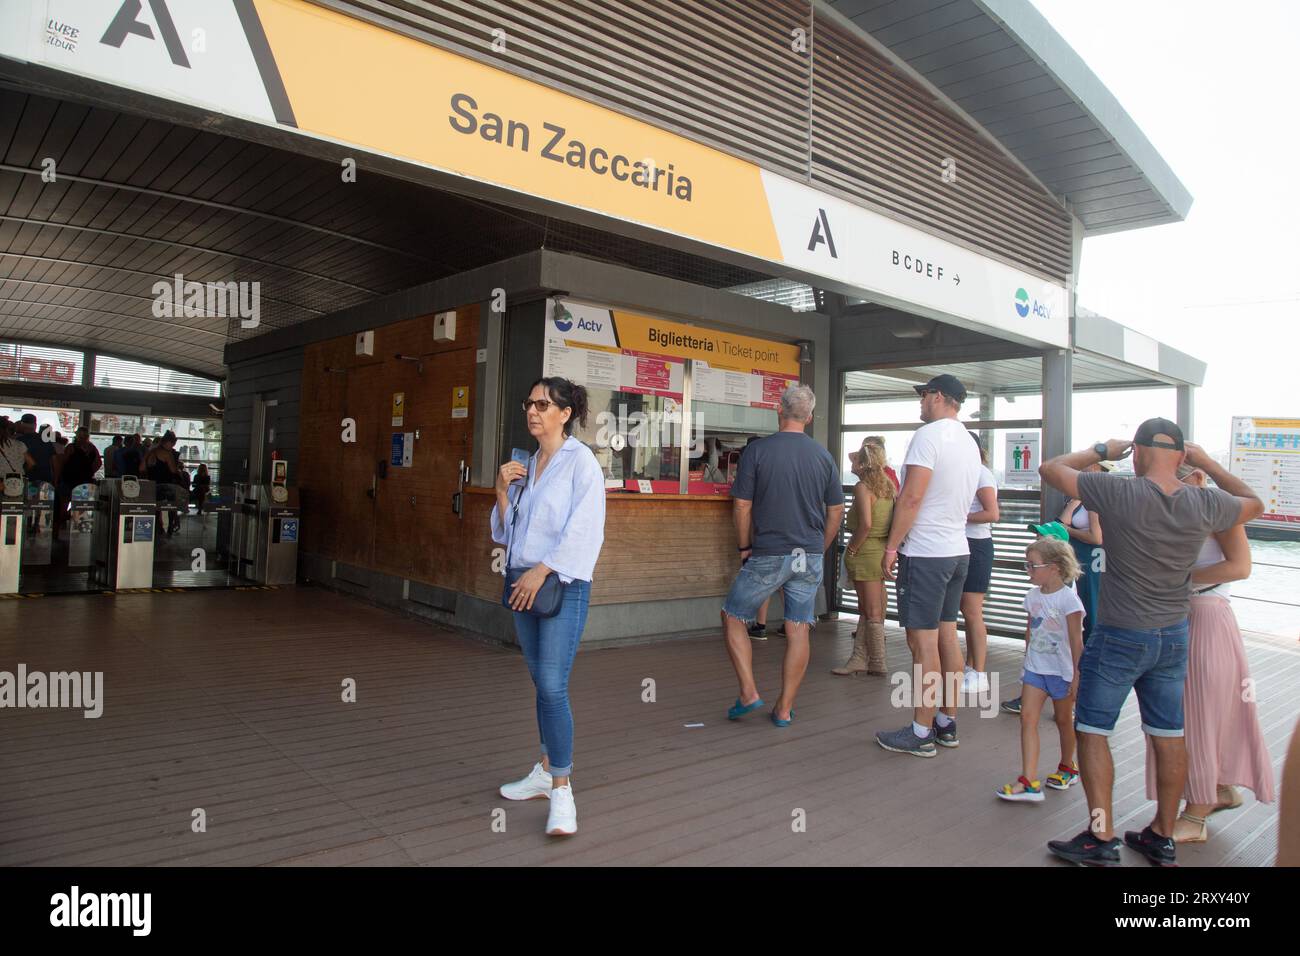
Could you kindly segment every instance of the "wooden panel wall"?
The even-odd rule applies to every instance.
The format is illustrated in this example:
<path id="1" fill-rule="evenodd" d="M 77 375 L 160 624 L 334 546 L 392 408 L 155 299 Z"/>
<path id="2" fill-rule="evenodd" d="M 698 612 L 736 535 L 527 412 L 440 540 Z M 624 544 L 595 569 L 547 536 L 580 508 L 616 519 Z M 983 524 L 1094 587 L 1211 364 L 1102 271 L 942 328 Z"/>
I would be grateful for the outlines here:
<path id="1" fill-rule="evenodd" d="M 451 589 L 464 588 L 462 553 L 463 521 L 452 512 L 451 501 L 457 487 L 457 463 L 470 457 L 477 396 L 474 388 L 479 306 L 458 307 L 456 342 L 434 343 L 432 314 L 375 329 L 374 356 L 356 356 L 353 335 L 310 345 L 305 350 L 301 406 L 299 483 L 304 517 L 303 550 L 378 571 Z M 387 466 L 387 477 L 375 478 L 380 462 L 389 460 L 392 432 L 419 432 L 410 468 Z M 452 390 L 456 385 L 470 388 L 469 417 L 452 419 Z M 403 425 L 391 425 L 393 393 L 404 392 Z M 356 442 L 342 442 L 342 419 L 356 420 Z M 397 353 L 420 359 L 416 362 L 396 359 Z"/>
<path id="2" fill-rule="evenodd" d="M 612 604 L 705 597 L 724 597 L 739 567 L 730 499 L 691 499 L 643 498 L 633 495 L 615 495 L 608 498 L 604 543 L 594 575 L 591 604 Z M 469 496 L 466 518 L 465 561 L 467 572 L 466 592 L 492 601 L 501 598 L 501 575 L 492 572 L 492 544 L 489 521 L 495 496 L 477 491 Z"/>

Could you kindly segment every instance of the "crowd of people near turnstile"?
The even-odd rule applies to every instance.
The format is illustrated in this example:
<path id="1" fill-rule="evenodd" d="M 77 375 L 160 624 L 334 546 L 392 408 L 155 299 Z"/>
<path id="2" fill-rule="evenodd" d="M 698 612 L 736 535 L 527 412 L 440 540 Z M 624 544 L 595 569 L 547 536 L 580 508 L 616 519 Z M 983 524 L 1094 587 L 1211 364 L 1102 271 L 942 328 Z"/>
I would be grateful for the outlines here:
<path id="1" fill-rule="evenodd" d="M 178 509 L 170 511 L 168 535 L 179 531 L 179 511 L 193 503 L 200 514 L 212 487 L 206 464 L 200 464 L 193 475 L 184 467 L 176 449 L 177 436 L 170 430 L 156 439 L 139 435 L 115 436 L 103 453 L 91 442 L 87 427 L 79 427 L 71 440 L 51 428 L 39 429 L 37 416 L 27 412 L 16 422 L 0 416 L 0 470 L 6 475 L 17 475 L 35 483 L 47 483 L 55 489 L 53 528 L 56 537 L 66 523 L 74 489 L 102 478 L 119 478 L 130 475 L 154 481 L 159 501 L 175 503 Z"/>
<path id="2" fill-rule="evenodd" d="M 1274 799 L 1272 768 L 1256 710 L 1242 638 L 1228 600 L 1230 583 L 1250 575 L 1250 553 L 1243 526 L 1265 510 L 1258 497 L 1166 419 L 1144 421 L 1132 439 L 1113 439 L 1041 464 L 1041 483 L 1069 499 L 1056 521 L 1028 525 L 1036 535 L 1024 552 L 1026 630 L 1020 696 L 1000 706 L 1020 719 L 1021 765 L 1012 783 L 993 783 L 989 795 L 1010 803 L 1038 803 L 1081 782 L 1089 810 L 1088 826 L 1073 839 L 1049 841 L 1049 852 L 1073 863 L 1109 866 L 1122 862 L 1111 802 L 1114 772 L 1109 742 L 1130 692 L 1135 691 L 1147 748 L 1147 795 L 1158 803 L 1151 825 L 1124 834 L 1123 843 L 1157 865 L 1175 865 L 1177 843 L 1206 841 L 1209 815 L 1241 806 L 1240 786 L 1265 803 Z M 992 525 L 1000 519 L 996 483 L 979 438 L 958 422 L 967 390 L 953 375 L 941 375 L 918 387 L 921 421 L 897 473 L 889 466 L 882 437 L 869 436 L 850 457 L 855 478 L 842 571 L 858 594 L 860 615 L 850 656 L 834 675 L 886 675 L 885 582 L 892 581 L 918 687 L 912 687 L 912 720 L 874 735 L 885 751 L 927 758 L 958 745 L 957 704 L 990 691 L 983 606 L 994 564 Z M 588 415 L 586 390 L 560 377 L 535 381 L 522 408 L 538 451 L 514 456 L 497 474 L 492 539 L 506 547 L 504 604 L 511 609 L 536 696 L 541 759 L 526 778 L 500 787 L 507 799 L 550 798 L 547 833 L 567 836 L 578 829 L 572 788 L 573 728 L 567 683 L 587 616 L 592 574 L 604 538 L 604 476 L 592 451 L 572 434 Z M 780 692 L 767 716 L 778 729 L 794 724 L 796 697 L 807 668 L 816 597 L 845 516 L 840 470 L 830 453 L 806 433 L 816 402 L 812 390 L 799 384 L 781 394 L 777 432 L 745 447 L 732 489 L 740 568 L 720 610 L 726 647 L 740 687 L 729 720 L 766 708 L 753 673 L 751 639 L 765 637 L 767 601 L 782 591 L 786 644 Z M 1050 701 L 1061 749 L 1055 770 L 1040 778 L 1039 717 Z M 1114 463 L 1133 455 L 1133 478 L 1112 474 Z M 958 640 L 958 617 L 965 624 L 965 654 Z"/>

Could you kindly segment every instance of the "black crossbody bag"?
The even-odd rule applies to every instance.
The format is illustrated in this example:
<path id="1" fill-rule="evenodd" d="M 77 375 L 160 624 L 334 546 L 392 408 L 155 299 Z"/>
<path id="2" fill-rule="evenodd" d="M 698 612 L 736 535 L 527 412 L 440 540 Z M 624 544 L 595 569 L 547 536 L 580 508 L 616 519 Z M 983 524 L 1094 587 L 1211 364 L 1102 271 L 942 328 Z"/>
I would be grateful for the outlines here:
<path id="1" fill-rule="evenodd" d="M 553 572 L 548 574 L 535 596 L 531 607 L 519 613 L 526 613 L 539 618 L 550 618 L 557 615 L 563 603 L 565 585 L 559 578 L 558 573 Z M 519 503 L 528 488 L 527 482 L 515 502 L 512 510 L 510 544 L 507 551 L 505 580 L 502 599 L 502 604 L 510 609 L 510 596 L 514 586 L 521 576 L 530 569 L 524 568 L 511 568 L 509 560 L 510 549 L 513 545 L 513 541 Z"/>

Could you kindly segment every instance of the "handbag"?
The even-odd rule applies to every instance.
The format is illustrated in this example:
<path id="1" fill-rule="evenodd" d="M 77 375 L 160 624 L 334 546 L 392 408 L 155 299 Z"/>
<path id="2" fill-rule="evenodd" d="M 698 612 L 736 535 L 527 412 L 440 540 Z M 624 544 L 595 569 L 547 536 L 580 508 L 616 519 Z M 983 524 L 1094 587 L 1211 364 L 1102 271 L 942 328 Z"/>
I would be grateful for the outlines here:
<path id="1" fill-rule="evenodd" d="M 559 574 L 553 572 L 546 577 L 534 597 L 532 606 L 519 613 L 526 613 L 539 618 L 550 618 L 557 615 L 563 603 L 565 585 L 559 578 Z M 509 560 L 510 549 L 513 545 L 514 530 L 517 519 L 519 501 L 528 488 L 526 483 L 514 504 L 512 511 L 510 545 L 507 550 L 505 579 L 501 604 L 514 612 L 510 604 L 510 596 L 516 582 L 530 569 L 524 568 L 511 568 Z"/>

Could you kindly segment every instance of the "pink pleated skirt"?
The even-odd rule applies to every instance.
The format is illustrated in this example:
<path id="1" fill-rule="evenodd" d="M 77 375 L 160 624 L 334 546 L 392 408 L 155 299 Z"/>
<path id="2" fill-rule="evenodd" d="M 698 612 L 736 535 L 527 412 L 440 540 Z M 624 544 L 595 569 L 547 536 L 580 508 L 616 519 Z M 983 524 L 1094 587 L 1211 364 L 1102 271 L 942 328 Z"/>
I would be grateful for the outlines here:
<path id="1" fill-rule="evenodd" d="M 1258 718 L 1253 685 L 1240 631 L 1229 601 L 1221 596 L 1192 596 L 1189 623 L 1188 668 L 1185 685 L 1185 736 L 1188 755 L 1188 779 L 1184 797 L 1191 804 L 1217 804 L 1217 785 L 1231 785 L 1249 788 L 1260 802 L 1271 803 L 1274 799 L 1274 779 L 1272 766 Z M 1147 739 L 1146 788 L 1148 799 L 1157 799 L 1154 755 Z"/>

